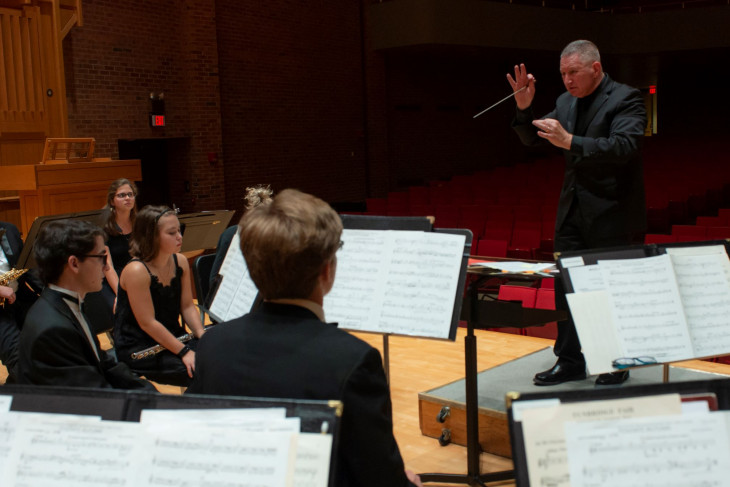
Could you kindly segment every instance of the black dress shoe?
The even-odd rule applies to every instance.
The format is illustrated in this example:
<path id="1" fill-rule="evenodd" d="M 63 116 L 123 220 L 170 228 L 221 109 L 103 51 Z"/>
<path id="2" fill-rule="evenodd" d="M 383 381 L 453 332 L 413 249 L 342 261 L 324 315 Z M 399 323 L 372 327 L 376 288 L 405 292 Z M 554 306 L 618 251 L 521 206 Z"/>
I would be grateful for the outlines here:
<path id="1" fill-rule="evenodd" d="M 586 378 L 585 365 L 574 365 L 564 364 L 557 362 L 552 368 L 536 374 L 533 380 L 536 385 L 554 385 L 569 381 L 582 380 Z"/>
<path id="2" fill-rule="evenodd" d="M 628 369 L 623 371 L 600 374 L 597 378 L 595 382 L 596 385 L 617 385 L 622 383 L 626 381 L 629 377 L 629 373 Z"/>

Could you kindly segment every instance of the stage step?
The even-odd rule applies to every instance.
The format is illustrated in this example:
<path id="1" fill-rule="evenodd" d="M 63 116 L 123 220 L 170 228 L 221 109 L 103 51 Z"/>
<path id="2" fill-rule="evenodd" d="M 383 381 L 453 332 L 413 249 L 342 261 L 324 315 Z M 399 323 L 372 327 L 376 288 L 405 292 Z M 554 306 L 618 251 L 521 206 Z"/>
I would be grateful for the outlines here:
<path id="1" fill-rule="evenodd" d="M 535 373 L 550 368 L 556 362 L 551 347 L 547 348 L 483 371 L 478 374 L 479 432 L 479 441 L 482 451 L 511 459 L 511 452 L 505 401 L 505 395 L 509 392 L 530 392 L 556 390 L 592 389 L 598 387 L 622 387 L 620 386 L 595 386 L 595 375 L 583 381 L 575 381 L 549 387 L 533 385 L 532 378 Z M 461 445 L 466 445 L 465 381 L 462 379 L 419 394 L 419 422 L 422 434 L 434 438 L 440 438 L 445 428 L 450 431 L 450 442 Z M 730 366 L 699 361 L 683 362 L 705 366 L 711 366 L 720 373 L 699 371 L 677 366 L 669 366 L 669 381 L 708 380 L 730 376 Z M 633 369 L 625 385 L 636 385 L 662 382 L 663 366 L 659 365 Z M 443 407 L 450 407 L 450 415 L 441 422 L 437 419 Z"/>

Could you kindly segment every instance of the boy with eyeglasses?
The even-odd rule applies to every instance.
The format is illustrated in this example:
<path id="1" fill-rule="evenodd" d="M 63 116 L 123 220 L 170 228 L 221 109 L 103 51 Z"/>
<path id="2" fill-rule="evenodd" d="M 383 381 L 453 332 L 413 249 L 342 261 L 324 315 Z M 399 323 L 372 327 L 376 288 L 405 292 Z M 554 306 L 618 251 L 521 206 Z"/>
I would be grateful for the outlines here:
<path id="1" fill-rule="evenodd" d="M 77 220 L 60 220 L 51 222 L 43 227 L 34 245 L 35 258 L 39 268 L 40 276 L 46 286 L 37 301 L 28 311 L 20 338 L 18 370 L 18 382 L 22 384 L 53 385 L 84 387 L 133 389 L 140 388 L 155 388 L 130 372 L 126 365 L 117 363 L 102 350 L 81 308 L 85 295 L 100 290 L 108 261 L 102 229 L 88 222 Z"/>

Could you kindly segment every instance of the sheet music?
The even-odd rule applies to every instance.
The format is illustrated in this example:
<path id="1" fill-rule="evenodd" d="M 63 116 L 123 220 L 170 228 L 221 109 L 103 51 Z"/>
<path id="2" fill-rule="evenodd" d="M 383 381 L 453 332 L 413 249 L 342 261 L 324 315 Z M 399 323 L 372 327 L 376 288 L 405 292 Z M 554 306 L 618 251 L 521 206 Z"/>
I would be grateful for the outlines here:
<path id="1" fill-rule="evenodd" d="M 727 412 L 715 412 L 704 414 L 693 414 L 674 417 L 651 417 L 612 421 L 566 424 L 566 442 L 570 459 L 570 475 L 574 485 L 590 487 L 721 487 L 726 485 L 730 474 L 730 443 L 727 424 L 729 416 Z"/>
<path id="2" fill-rule="evenodd" d="M 223 277 L 211 304 L 210 311 L 215 317 L 222 321 L 226 321 L 237 318 L 246 314 L 250 311 L 258 292 L 257 288 L 250 276 L 242 253 L 240 249 L 240 239 L 237 231 L 231 242 L 219 272 Z"/>
<path id="3" fill-rule="evenodd" d="M 639 259 L 623 259 L 598 261 L 611 299 L 612 314 L 622 351 L 621 357 L 652 357 L 658 362 L 670 362 L 692 358 L 693 354 L 690 337 L 670 256 L 667 254 Z"/>
<path id="4" fill-rule="evenodd" d="M 150 486 L 179 486 L 204 485 L 232 487 L 279 487 L 292 485 L 296 435 L 285 433 L 241 433 L 230 429 L 197 427 L 186 429 L 182 428 L 158 430 L 148 428 L 143 441 L 150 450 L 148 462 L 139 467 L 135 485 Z"/>
<path id="5" fill-rule="evenodd" d="M 668 249 L 676 276 L 694 351 L 694 357 L 704 357 L 724 354 L 730 352 L 730 327 L 727 322 L 730 315 L 730 284 L 727 277 L 727 273 L 730 263 L 724 246 L 701 246 L 678 249 Z"/>
<path id="6" fill-rule="evenodd" d="M 663 395 L 601 401 L 586 401 L 574 403 L 566 403 L 553 407 L 542 407 L 521 411 L 523 436 L 528 469 L 529 484 L 534 487 L 567 487 L 571 485 L 587 485 L 578 483 L 572 483 L 568 460 L 569 453 L 572 465 L 572 450 L 567 450 L 564 424 L 570 421 L 592 421 L 655 415 L 670 415 L 674 418 L 681 413 L 680 398 L 678 394 Z"/>
<path id="7" fill-rule="evenodd" d="M 726 257 L 722 259 L 722 268 L 730 283 L 730 258 L 728 258 L 726 248 L 722 245 L 703 245 L 701 246 L 675 247 L 667 247 L 666 252 L 671 255 L 689 256 L 713 254 L 720 254 Z"/>
<path id="8" fill-rule="evenodd" d="M 598 374 L 616 371 L 612 364 L 613 360 L 623 355 L 617 333 L 617 328 L 612 319 L 611 301 L 608 291 L 598 291 L 566 294 L 566 298 L 569 305 L 576 329 L 580 337 L 587 368 L 590 374 Z"/>
<path id="9" fill-rule="evenodd" d="M 329 478 L 332 438 L 330 434 L 300 434 L 301 417 L 284 417 L 285 408 L 258 409 L 186 410 L 152 410 L 147 412 L 145 423 L 102 421 L 99 417 L 36 413 L 0 412 L 0 444 L 7 446 L 0 451 L 0 485 L 11 487 L 41 487 L 128 486 L 141 487 L 157 485 L 173 486 L 210 485 L 225 487 L 327 487 Z"/>
<path id="10" fill-rule="evenodd" d="M 12 450 L 9 446 L 14 444 L 16 427 L 19 420 L 18 417 L 18 413 L 8 412 L 2 412 L 0 415 L 0 445 L 5 445 L 6 447 L 0 449 L 0 480 L 3 480 L 3 472 L 6 472 L 6 462 Z M 5 482 L 2 483 L 4 486 Z"/>
<path id="11" fill-rule="evenodd" d="M 301 427 L 301 421 L 299 417 L 281 418 L 272 418 L 268 419 L 262 418 L 257 419 L 252 417 L 247 418 L 241 417 L 228 421 L 215 418 L 183 419 L 182 422 L 177 422 L 171 418 L 164 418 L 164 416 L 158 416 L 155 422 L 150 421 L 144 424 L 145 428 L 156 431 L 173 430 L 179 429 L 181 424 L 185 424 L 186 427 L 202 429 L 218 429 L 223 433 L 233 430 L 238 432 L 255 433 L 278 433 L 299 434 Z"/>
<path id="12" fill-rule="evenodd" d="M 0 413 L 10 411 L 11 406 L 13 397 L 10 395 L 0 395 Z"/>
<path id="13" fill-rule="evenodd" d="M 2 485 L 18 487 L 62 487 L 135 486 L 133 465 L 137 465 L 137 448 L 139 424 L 135 423 L 100 421 L 94 418 L 84 418 L 52 417 L 23 414 L 17 424 L 11 453 L 6 462 Z"/>
<path id="14" fill-rule="evenodd" d="M 302 433 L 298 435 L 297 444 L 297 452 L 295 465 L 293 487 L 327 487 L 328 483 L 329 475 L 332 446 L 332 435 L 328 434 L 314 433 Z"/>
<path id="15" fill-rule="evenodd" d="M 324 307 L 327 320 L 339 322 L 340 327 L 352 330 L 440 338 L 448 338 L 450 331 L 456 293 L 462 262 L 465 239 L 463 235 L 408 231 L 378 231 L 345 229 L 342 237 L 346 244 L 338 254 L 338 265 L 334 288 L 324 299 Z"/>
<path id="16" fill-rule="evenodd" d="M 241 408 L 219 409 L 143 409 L 140 415 L 140 423 L 145 425 L 150 424 L 171 423 L 175 424 L 195 422 L 209 424 L 249 422 L 253 419 L 259 421 L 273 421 L 286 418 L 286 409 L 281 407 L 273 407 L 271 408 Z M 298 420 L 300 418 L 291 418 Z"/>
<path id="17" fill-rule="evenodd" d="M 209 428 L 212 433 L 216 427 L 224 435 L 234 429 L 237 434 L 262 433 L 289 433 L 297 436 L 293 481 L 294 487 L 326 487 L 328 483 L 332 444 L 332 435 L 319 433 L 315 434 L 299 433 L 301 426 L 301 417 L 285 417 L 286 412 L 285 408 L 249 408 L 245 409 L 183 410 L 144 410 L 140 421 L 149 429 L 159 431 L 165 430 L 172 431 L 194 428 Z"/>
<path id="18" fill-rule="evenodd" d="M 586 266 L 578 266 L 565 269 L 568 272 L 574 293 L 588 292 L 606 290 L 606 285 L 599 265 L 588 265 Z"/>

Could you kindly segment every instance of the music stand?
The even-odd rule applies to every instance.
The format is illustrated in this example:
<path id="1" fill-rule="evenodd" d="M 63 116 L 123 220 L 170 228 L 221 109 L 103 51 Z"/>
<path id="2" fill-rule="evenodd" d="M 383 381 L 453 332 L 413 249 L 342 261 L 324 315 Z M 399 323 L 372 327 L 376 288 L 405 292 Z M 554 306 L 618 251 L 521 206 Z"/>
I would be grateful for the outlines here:
<path id="1" fill-rule="evenodd" d="M 15 268 L 22 269 L 30 269 L 36 267 L 35 257 L 33 250 L 33 244 L 43 226 L 52 221 L 62 220 L 67 219 L 88 221 L 100 227 L 103 227 L 104 221 L 104 215 L 107 210 L 101 209 L 94 210 L 53 215 L 40 216 L 35 219 L 25 239 L 24 245 Z"/>
<path id="2" fill-rule="evenodd" d="M 13 385 L 0 386 L 0 396 L 12 396 L 11 411 L 100 416 L 105 420 L 118 421 L 139 422 L 143 409 L 204 409 L 285 408 L 287 417 L 299 417 L 301 421 L 300 432 L 332 435 L 328 486 L 334 487 L 336 477 L 335 472 L 340 426 L 342 403 L 336 400 L 317 400 L 236 396 L 194 395 L 170 395 L 138 390 L 103 389 L 57 386 Z"/>
<path id="3" fill-rule="evenodd" d="M 698 399 L 715 397 L 718 410 L 730 410 L 730 378 L 718 378 L 716 379 L 668 383 L 661 383 L 623 386 L 619 388 L 599 388 L 583 390 L 556 390 L 548 392 L 511 392 L 507 394 L 507 410 L 508 420 L 515 472 L 516 487 L 537 487 L 530 486 L 524 434 L 522 424 L 515 411 L 520 407 L 522 403 L 556 401 L 565 404 L 569 403 L 634 398 L 675 393 L 684 396 L 694 396 Z"/>
<path id="4" fill-rule="evenodd" d="M 203 212 L 178 215 L 178 219 L 183 230 L 183 241 L 181 252 L 188 252 L 200 250 L 212 249 L 216 248 L 220 236 L 227 227 L 235 212 L 232 210 L 217 210 Z"/>
<path id="5" fill-rule="evenodd" d="M 484 486 L 488 483 L 512 479 L 516 476 L 514 470 L 492 472 L 481 474 L 480 469 L 479 417 L 477 353 L 475 327 L 523 327 L 546 323 L 558 319 L 564 319 L 564 314 L 549 310 L 541 310 L 525 309 L 515 303 L 495 303 L 479 299 L 479 290 L 484 283 L 497 275 L 504 277 L 503 273 L 497 274 L 493 271 L 483 270 L 478 277 L 471 282 L 466 290 L 461 318 L 467 322 L 467 333 L 464 339 L 465 355 L 465 399 L 467 466 L 467 474 L 428 473 L 420 474 L 421 480 L 425 482 L 455 483 L 473 486 Z M 511 278 L 533 280 L 535 276 L 525 276 L 517 274 L 509 274 Z"/>
<path id="6" fill-rule="evenodd" d="M 459 229 L 440 229 L 434 230 L 431 220 L 426 217 L 403 217 L 360 215 L 340 215 L 345 230 L 369 230 L 382 231 L 395 230 L 402 231 L 447 233 L 465 236 L 465 250 L 462 258 L 461 269 L 454 299 L 454 306 L 448 336 L 427 338 L 447 338 L 454 341 L 461 309 L 461 303 L 460 294 L 465 282 L 466 269 L 471 246 L 472 235 L 470 231 Z M 383 362 L 386 378 L 389 383 L 389 337 L 391 333 L 381 330 L 363 330 L 367 331 L 374 331 L 382 334 L 383 340 Z"/>

